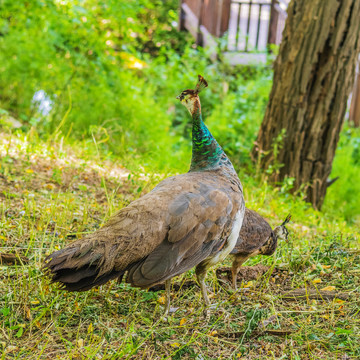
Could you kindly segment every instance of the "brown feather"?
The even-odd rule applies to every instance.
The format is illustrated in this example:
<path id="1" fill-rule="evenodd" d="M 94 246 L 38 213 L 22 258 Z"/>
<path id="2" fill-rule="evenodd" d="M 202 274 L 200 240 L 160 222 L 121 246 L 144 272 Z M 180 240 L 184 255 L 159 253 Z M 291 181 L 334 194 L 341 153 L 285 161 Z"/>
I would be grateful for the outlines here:
<path id="1" fill-rule="evenodd" d="M 245 213 L 242 228 L 241 228 L 237 242 L 234 248 L 230 254 L 234 255 L 232 266 L 232 283 L 234 288 L 237 289 L 237 274 L 242 264 L 249 258 L 258 254 L 267 255 L 271 255 L 275 252 L 277 245 L 277 238 L 274 234 L 271 227 L 264 218 L 254 211 L 247 208 L 245 208 Z"/>
<path id="2" fill-rule="evenodd" d="M 234 248 L 231 254 L 241 254 L 243 255 L 250 254 L 259 249 L 268 241 L 272 234 L 272 228 L 265 219 L 256 212 L 247 208 L 246 208 L 242 227 L 239 236 L 237 243 Z"/>
<path id="3" fill-rule="evenodd" d="M 220 169 L 215 171 L 191 172 L 164 180 L 149 193 L 122 209 L 107 222 L 102 228 L 82 239 L 74 242 L 64 249 L 53 253 L 46 260 L 44 267 L 52 276 L 53 281 L 59 282 L 67 289 L 73 291 L 82 291 L 104 283 L 109 280 L 122 275 L 129 270 L 127 279 L 132 285 L 141 287 L 153 285 L 170 278 L 191 268 L 210 255 L 220 247 L 231 231 L 235 215 L 243 205 L 242 190 L 239 181 L 236 177 Z M 229 187 L 229 179 L 233 185 Z"/>

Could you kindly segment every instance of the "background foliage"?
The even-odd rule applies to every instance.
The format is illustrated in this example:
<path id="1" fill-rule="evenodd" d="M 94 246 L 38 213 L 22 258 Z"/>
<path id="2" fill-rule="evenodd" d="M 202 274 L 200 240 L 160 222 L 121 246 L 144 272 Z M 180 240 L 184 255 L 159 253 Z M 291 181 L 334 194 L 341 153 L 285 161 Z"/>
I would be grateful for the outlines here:
<path id="1" fill-rule="evenodd" d="M 184 88 L 193 86 L 198 73 L 205 74 L 211 87 L 201 95 L 206 121 L 215 136 L 229 154 L 240 171 L 263 181 L 264 175 L 257 174 L 250 161 L 249 154 L 266 106 L 272 78 L 271 66 L 231 68 L 221 61 L 212 62 L 205 50 L 193 46 L 191 37 L 177 30 L 177 1 L 132 0 L 128 1 L 74 0 L 40 0 L 22 1 L 2 0 L 0 18 L 0 106 L 2 113 L 10 115 L 22 123 L 21 132 L 34 131 L 43 139 L 65 139 L 70 142 L 83 141 L 90 149 L 94 138 L 102 154 L 119 157 L 125 166 L 134 170 L 140 168 L 153 172 L 174 173 L 187 171 L 190 154 L 190 128 L 188 114 L 174 98 Z M 353 195 L 360 192 L 359 171 L 359 131 L 346 128 L 343 132 L 334 165 L 333 176 L 341 176 L 330 189 L 323 210 L 352 222 L 359 222 L 360 204 Z M 285 191 L 291 189 L 291 179 L 285 184 L 280 184 Z M 34 101 L 34 94 L 40 91 L 42 101 Z M 44 108 L 44 98 L 51 105 Z"/>

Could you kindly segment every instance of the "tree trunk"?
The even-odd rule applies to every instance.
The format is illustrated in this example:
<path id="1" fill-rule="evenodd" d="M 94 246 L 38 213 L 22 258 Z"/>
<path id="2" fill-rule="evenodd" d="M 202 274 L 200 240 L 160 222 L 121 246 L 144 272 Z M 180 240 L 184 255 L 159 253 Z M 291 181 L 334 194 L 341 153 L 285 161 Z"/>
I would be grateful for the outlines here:
<path id="1" fill-rule="evenodd" d="M 320 208 L 323 202 L 340 132 L 344 119 L 348 98 L 354 80 L 356 60 L 360 49 L 360 0 L 292 0 L 288 9 L 288 15 L 278 56 L 275 63 L 273 85 L 268 106 L 252 155 L 257 158 L 262 168 L 266 169 L 277 164 L 284 165 L 272 173 L 271 181 L 280 181 L 287 177 L 295 178 L 294 191 L 305 185 L 307 200 L 316 208 Z M 279 141 L 284 130 L 285 134 L 280 141 L 280 149 L 274 145 L 274 140 Z"/>

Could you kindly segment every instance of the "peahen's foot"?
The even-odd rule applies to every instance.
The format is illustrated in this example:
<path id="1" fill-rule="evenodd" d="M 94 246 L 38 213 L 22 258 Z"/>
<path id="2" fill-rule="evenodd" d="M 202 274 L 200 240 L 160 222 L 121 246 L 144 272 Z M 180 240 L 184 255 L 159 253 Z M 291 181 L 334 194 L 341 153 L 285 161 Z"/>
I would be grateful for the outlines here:
<path id="1" fill-rule="evenodd" d="M 160 321 L 164 323 L 169 323 L 169 321 L 168 314 L 165 315 L 164 313 L 160 318 Z"/>
<path id="2" fill-rule="evenodd" d="M 203 312 L 204 320 L 205 324 L 206 324 L 210 321 L 211 313 L 211 309 L 208 307 L 206 307 Z"/>
<path id="3" fill-rule="evenodd" d="M 168 322 L 168 315 L 171 311 L 170 304 L 170 299 L 171 293 L 170 295 L 171 283 L 171 279 L 165 281 L 165 299 L 166 297 L 165 304 L 165 310 L 163 314 L 160 319 L 163 322 Z"/>

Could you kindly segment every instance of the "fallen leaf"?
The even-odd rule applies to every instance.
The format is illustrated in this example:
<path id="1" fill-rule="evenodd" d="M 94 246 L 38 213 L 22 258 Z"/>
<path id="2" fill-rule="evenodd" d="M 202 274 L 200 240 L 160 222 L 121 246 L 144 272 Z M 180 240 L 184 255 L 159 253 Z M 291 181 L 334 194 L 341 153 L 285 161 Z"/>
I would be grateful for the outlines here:
<path id="1" fill-rule="evenodd" d="M 6 347 L 5 351 L 6 355 L 7 353 L 11 353 L 18 350 L 19 348 L 17 346 L 13 346 L 11 345 L 7 347 Z"/>
<path id="2" fill-rule="evenodd" d="M 31 312 L 28 306 L 25 305 L 24 308 L 25 316 L 27 320 L 30 320 L 31 318 Z"/>
<path id="3" fill-rule="evenodd" d="M 184 325 L 187 321 L 187 319 L 186 318 L 182 318 L 180 321 L 180 326 Z"/>
<path id="4" fill-rule="evenodd" d="M 312 280 L 313 284 L 317 284 L 322 282 L 323 281 L 319 278 L 316 278 L 318 279 L 314 279 L 313 282 Z"/>
<path id="5" fill-rule="evenodd" d="M 33 173 L 35 172 L 31 169 L 26 169 L 25 172 L 31 174 L 29 173 Z"/>
<path id="6" fill-rule="evenodd" d="M 29 259 L 23 256 L 17 254 L 9 253 L 0 253 L 0 265 L 13 265 L 20 264 L 20 265 L 24 263 L 25 264 L 29 262 Z"/>
<path id="7" fill-rule="evenodd" d="M 208 334 L 211 338 L 212 336 L 212 340 L 216 343 L 218 343 L 218 332 L 215 330 L 211 332 Z"/>
<path id="8" fill-rule="evenodd" d="M 254 283 L 253 285 L 253 281 L 249 281 L 246 285 L 243 286 L 246 287 L 253 287 Z"/>
<path id="9" fill-rule="evenodd" d="M 327 286 L 321 289 L 323 291 L 334 291 L 335 290 L 335 286 Z"/>
<path id="10" fill-rule="evenodd" d="M 292 334 L 294 331 L 290 329 L 269 329 L 264 331 L 268 334 L 280 336 L 283 336 Z"/>
<path id="11" fill-rule="evenodd" d="M 263 320 L 260 324 L 259 327 L 265 328 L 268 325 L 276 321 L 276 315 L 273 315 L 271 316 L 267 319 Z"/>
<path id="12" fill-rule="evenodd" d="M 166 300 L 165 296 L 160 296 L 162 297 L 159 297 L 157 301 L 159 301 L 157 302 L 163 305 L 165 304 Z"/>
<path id="13" fill-rule="evenodd" d="M 331 265 L 321 265 L 323 269 L 327 269 L 331 268 Z"/>
<path id="14" fill-rule="evenodd" d="M 33 305 L 37 305 L 40 304 L 40 301 L 38 300 L 33 300 L 35 301 L 31 301 L 32 306 Z"/>
<path id="15" fill-rule="evenodd" d="M 84 347 L 84 340 L 83 339 L 79 339 L 78 341 L 77 339 L 77 346 L 80 348 Z"/>
<path id="16" fill-rule="evenodd" d="M 182 345 L 180 343 L 176 342 L 172 343 L 171 346 L 175 348 L 178 348 Z"/>
<path id="17" fill-rule="evenodd" d="M 93 331 L 93 325 L 91 322 L 88 327 L 88 333 L 92 333 Z"/>

